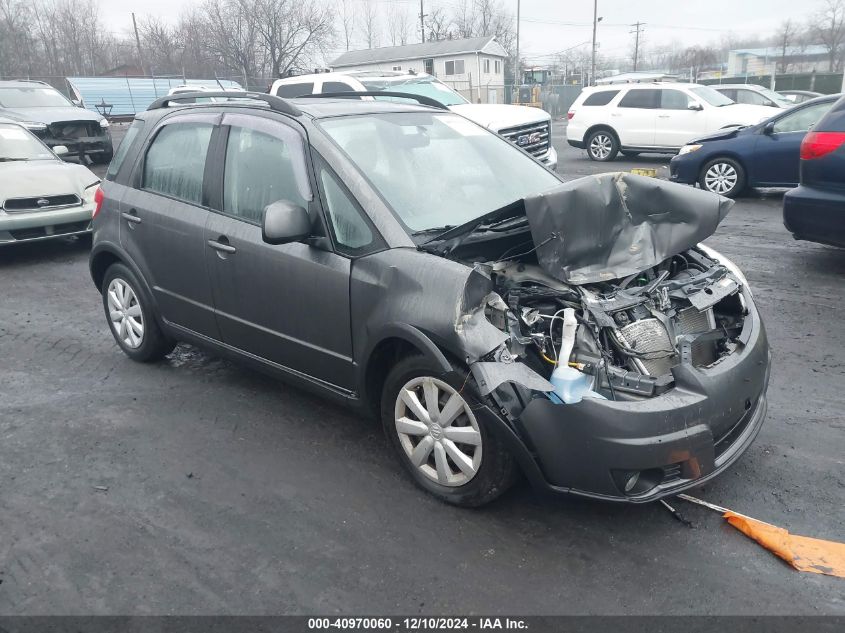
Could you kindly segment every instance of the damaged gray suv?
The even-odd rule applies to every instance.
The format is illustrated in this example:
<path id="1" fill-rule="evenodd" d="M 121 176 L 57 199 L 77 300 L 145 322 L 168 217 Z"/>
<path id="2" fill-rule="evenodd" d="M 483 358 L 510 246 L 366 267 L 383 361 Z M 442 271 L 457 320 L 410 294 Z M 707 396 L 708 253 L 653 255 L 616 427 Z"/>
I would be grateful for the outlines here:
<path id="1" fill-rule="evenodd" d="M 98 192 L 90 268 L 115 340 L 128 356 L 143 363 L 162 359 L 179 340 L 205 347 L 377 416 L 402 465 L 419 486 L 449 503 L 478 506 L 505 492 L 521 471 L 539 489 L 613 501 L 648 502 L 716 477 L 738 458 L 756 437 L 765 416 L 770 359 L 766 334 L 744 276 L 730 261 L 698 243 L 712 233 L 733 203 L 711 193 L 626 174 L 608 174 L 565 183 L 522 150 L 464 118 L 417 97 L 418 104 L 306 97 L 289 101 L 265 94 L 245 93 L 236 101 L 179 105 L 179 97 L 161 99 L 134 120 Z"/>

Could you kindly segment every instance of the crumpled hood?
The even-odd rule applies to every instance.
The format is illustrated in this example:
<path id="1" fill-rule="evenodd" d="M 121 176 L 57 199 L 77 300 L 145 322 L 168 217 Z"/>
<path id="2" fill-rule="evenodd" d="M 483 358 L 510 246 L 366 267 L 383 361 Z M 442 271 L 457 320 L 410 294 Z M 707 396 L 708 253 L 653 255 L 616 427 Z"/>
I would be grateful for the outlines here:
<path id="1" fill-rule="evenodd" d="M 44 107 L 22 108 L 4 108 L 0 109 L 1 116 L 20 121 L 27 121 L 48 124 L 67 121 L 94 121 L 98 122 L 104 118 L 101 115 L 82 108 L 69 106 L 67 107 Z"/>
<path id="2" fill-rule="evenodd" d="M 539 263 L 547 273 L 564 282 L 578 285 L 620 278 L 646 270 L 672 256 L 690 248 L 711 235 L 733 206 L 733 201 L 706 191 L 661 180 L 619 172 L 586 177 L 562 184 L 554 189 L 525 199 L 524 204 Z"/>
<path id="3" fill-rule="evenodd" d="M 550 122 L 550 115 L 541 109 L 532 107 L 501 104 L 460 104 L 451 106 L 449 109 L 485 127 L 494 131 L 532 123 Z"/>
<path id="4" fill-rule="evenodd" d="M 74 194 L 82 198 L 84 189 L 89 185 L 99 182 L 99 178 L 83 165 L 62 162 L 58 160 L 36 161 L 0 163 L 0 203 L 7 199 L 27 197 Z"/>
<path id="5" fill-rule="evenodd" d="M 778 114 L 782 113 L 782 108 L 750 104 L 734 103 L 717 109 L 724 112 L 724 116 L 733 119 L 735 123 L 753 125 Z"/>

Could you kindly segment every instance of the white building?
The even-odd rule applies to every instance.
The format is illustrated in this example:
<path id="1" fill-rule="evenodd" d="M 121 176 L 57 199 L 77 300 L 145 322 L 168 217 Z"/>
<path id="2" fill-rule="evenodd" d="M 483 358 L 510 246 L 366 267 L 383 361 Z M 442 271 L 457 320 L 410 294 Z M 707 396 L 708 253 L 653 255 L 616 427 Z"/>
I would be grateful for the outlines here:
<path id="1" fill-rule="evenodd" d="M 825 72 L 829 70 L 828 51 L 823 45 L 809 45 L 804 47 L 794 46 L 787 46 L 785 52 L 781 47 L 775 46 L 764 48 L 740 49 L 729 51 L 727 66 L 727 77 L 760 76 L 781 72 L 781 67 L 785 66 L 787 72 L 795 73 L 818 72 Z"/>
<path id="2" fill-rule="evenodd" d="M 333 70 L 368 70 L 389 71 L 393 70 L 423 72 L 433 75 L 460 93 L 470 101 L 482 103 L 503 103 L 504 91 L 504 64 L 508 54 L 492 35 L 486 37 L 446 40 L 344 52 L 330 64 Z"/>

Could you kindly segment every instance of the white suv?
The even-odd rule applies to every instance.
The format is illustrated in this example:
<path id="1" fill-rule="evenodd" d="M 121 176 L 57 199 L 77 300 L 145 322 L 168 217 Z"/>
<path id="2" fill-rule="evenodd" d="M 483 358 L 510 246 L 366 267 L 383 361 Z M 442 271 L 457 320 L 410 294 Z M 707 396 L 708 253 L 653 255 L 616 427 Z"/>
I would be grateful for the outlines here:
<path id="1" fill-rule="evenodd" d="M 567 141 L 572 146 L 586 150 L 590 159 L 597 161 L 611 161 L 621 152 L 628 157 L 642 152 L 675 153 L 690 140 L 722 128 L 755 124 L 781 111 L 777 108 L 737 103 L 709 87 L 696 84 L 655 82 L 643 84 L 607 85 L 584 89 L 568 111 Z"/>
<path id="2" fill-rule="evenodd" d="M 388 91 L 410 93 L 434 99 L 451 110 L 502 136 L 533 156 L 547 167 L 553 170 L 557 167 L 557 153 L 551 142 L 551 116 L 540 108 L 500 104 L 473 104 L 458 93 L 429 74 L 420 73 L 377 71 L 345 71 L 295 76 L 277 80 L 271 86 L 270 93 L 285 98 L 292 98 L 303 95 L 342 92 Z"/>

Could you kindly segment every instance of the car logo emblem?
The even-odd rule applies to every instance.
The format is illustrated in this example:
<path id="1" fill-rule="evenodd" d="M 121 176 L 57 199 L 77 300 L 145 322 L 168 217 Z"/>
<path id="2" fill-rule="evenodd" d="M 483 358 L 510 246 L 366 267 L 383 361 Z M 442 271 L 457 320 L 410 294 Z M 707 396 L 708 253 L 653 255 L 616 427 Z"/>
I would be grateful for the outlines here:
<path id="1" fill-rule="evenodd" d="M 50 206 L 50 201 L 45 198 L 41 198 L 36 201 L 36 204 L 40 207 Z"/>
<path id="2" fill-rule="evenodd" d="M 526 145 L 530 143 L 530 139 L 529 135 L 520 135 L 517 139 L 517 145 L 521 147 Z"/>

